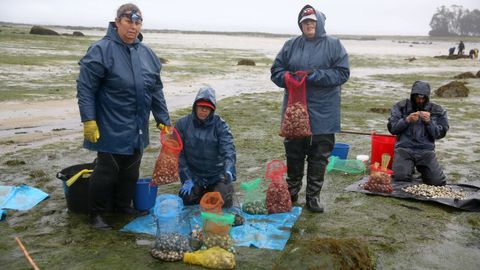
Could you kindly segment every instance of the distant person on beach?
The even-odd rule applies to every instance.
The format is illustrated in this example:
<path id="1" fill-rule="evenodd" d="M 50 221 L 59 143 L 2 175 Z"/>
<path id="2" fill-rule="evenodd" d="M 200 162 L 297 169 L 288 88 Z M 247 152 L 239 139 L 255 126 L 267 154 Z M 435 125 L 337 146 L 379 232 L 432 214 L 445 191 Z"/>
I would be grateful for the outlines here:
<path id="1" fill-rule="evenodd" d="M 455 49 L 457 48 L 453 47 L 450 47 L 449 50 L 449 56 L 454 55 Z"/>
<path id="2" fill-rule="evenodd" d="M 441 186 L 446 184 L 446 178 L 437 160 L 435 152 L 435 141 L 445 137 L 449 127 L 447 113 L 441 106 L 430 101 L 430 86 L 427 82 L 421 81 L 416 81 L 412 87 L 410 98 L 400 101 L 393 106 L 391 110 L 391 115 L 388 121 L 387 127 L 391 134 L 396 135 L 398 141 L 395 145 L 394 156 L 392 167 L 394 181 L 412 181 L 412 173 L 414 166 L 421 175 L 422 180 L 425 184 Z"/>
<path id="3" fill-rule="evenodd" d="M 80 72 L 77 82 L 77 96 L 81 119 L 84 129 L 84 147 L 97 152 L 97 163 L 90 179 L 90 221 L 94 228 L 107 229 L 112 228 L 104 219 L 104 213 L 110 210 L 108 206 L 112 200 L 115 212 L 127 214 L 135 214 L 131 204 L 139 174 L 139 169 L 144 148 L 149 144 L 149 117 L 151 111 L 158 126 L 169 129 L 170 120 L 163 92 L 163 86 L 160 76 L 161 65 L 158 58 L 152 50 L 142 43 L 141 29 L 143 21 L 141 10 L 135 4 L 124 4 L 118 8 L 115 21 L 110 23 L 106 35 L 100 40 L 91 45 L 86 54 L 79 62 Z"/>
<path id="4" fill-rule="evenodd" d="M 463 42 L 464 41 L 460 41 L 458 45 L 458 55 L 464 55 L 465 46 Z"/>
<path id="5" fill-rule="evenodd" d="M 179 157 L 179 173 L 182 184 L 179 194 L 185 205 L 189 205 L 198 204 L 205 193 L 215 191 L 219 192 L 223 199 L 224 203 L 223 207 L 228 208 L 233 206 L 233 195 L 234 191 L 232 182 L 236 180 L 236 152 L 232 134 L 228 125 L 220 116 L 215 113 L 216 107 L 216 100 L 214 88 L 208 87 L 204 87 L 199 90 L 195 98 L 192 108 L 192 113 L 179 119 L 175 126 L 183 142 L 184 146 Z"/>
<path id="6" fill-rule="evenodd" d="M 475 48 L 473 49 L 471 49 L 469 53 L 469 57 L 472 59 L 477 59 L 478 57 L 479 50 Z"/>
<path id="7" fill-rule="evenodd" d="M 308 164 L 307 173 L 306 202 L 306 208 L 313 212 L 323 212 L 324 208 L 320 202 L 320 192 L 323 185 L 326 166 L 335 142 L 335 133 L 340 132 L 340 103 L 341 85 L 347 81 L 350 75 L 348 54 L 339 39 L 326 35 L 325 26 L 325 15 L 308 4 L 301 9 L 296 22 L 303 34 L 287 41 L 278 54 L 271 68 L 271 80 L 279 87 L 286 88 L 285 75 L 288 72 L 306 71 L 308 75 L 306 82 L 306 95 L 310 126 L 313 136 L 297 139 L 285 138 L 284 143 L 287 162 L 287 181 L 292 202 L 296 202 L 301 189 L 304 172 L 305 160 Z M 288 92 L 285 88 L 282 111 L 282 115 L 286 108 L 288 97 Z"/>

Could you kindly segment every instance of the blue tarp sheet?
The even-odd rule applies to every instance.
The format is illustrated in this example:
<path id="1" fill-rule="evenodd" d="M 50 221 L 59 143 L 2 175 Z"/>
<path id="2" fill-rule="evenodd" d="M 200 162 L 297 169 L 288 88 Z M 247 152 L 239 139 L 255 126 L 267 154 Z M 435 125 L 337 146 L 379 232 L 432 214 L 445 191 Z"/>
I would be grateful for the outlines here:
<path id="1" fill-rule="evenodd" d="M 226 209 L 225 212 L 238 213 L 245 218 L 244 225 L 233 227 L 231 231 L 231 235 L 235 243 L 235 246 L 241 246 L 262 248 L 279 250 L 283 250 L 291 234 L 291 229 L 301 213 L 302 207 L 293 207 L 290 212 L 284 213 L 265 215 L 251 215 L 243 212 L 236 208 Z M 156 235 L 156 224 L 154 220 L 153 211 L 149 215 L 137 218 L 122 228 L 120 231 Z M 201 227 L 202 223 L 200 216 L 200 211 L 198 206 L 185 206 L 182 212 L 182 216 L 184 221 L 179 231 L 186 236 L 190 233 L 192 228 L 197 224 Z"/>
<path id="2" fill-rule="evenodd" d="M 17 187 L 13 186 L 0 186 L 0 220 L 2 219 L 7 209 L 24 211 L 32 208 L 50 195 L 36 188 L 24 185 Z"/>

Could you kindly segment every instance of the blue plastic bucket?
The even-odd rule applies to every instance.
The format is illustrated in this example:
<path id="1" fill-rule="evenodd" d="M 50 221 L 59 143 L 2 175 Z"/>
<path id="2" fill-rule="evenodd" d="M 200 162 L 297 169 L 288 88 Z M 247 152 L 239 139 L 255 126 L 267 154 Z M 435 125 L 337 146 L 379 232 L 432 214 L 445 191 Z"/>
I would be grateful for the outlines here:
<path id="1" fill-rule="evenodd" d="M 348 154 L 349 150 L 349 144 L 341 143 L 335 143 L 334 147 L 332 151 L 331 156 L 336 156 L 340 159 L 347 159 Z"/>
<path id="2" fill-rule="evenodd" d="M 136 210 L 141 211 L 147 211 L 154 207 L 157 194 L 158 186 L 150 186 L 151 178 L 144 178 L 138 180 L 136 184 L 135 194 L 134 199 L 134 206 Z"/>

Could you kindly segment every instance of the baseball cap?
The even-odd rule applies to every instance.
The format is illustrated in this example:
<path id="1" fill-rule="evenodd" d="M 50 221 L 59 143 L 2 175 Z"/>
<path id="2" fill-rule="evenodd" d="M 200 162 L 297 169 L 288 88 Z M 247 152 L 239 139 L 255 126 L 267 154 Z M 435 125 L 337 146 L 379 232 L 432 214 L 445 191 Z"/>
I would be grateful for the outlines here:
<path id="1" fill-rule="evenodd" d="M 300 23 L 301 23 L 305 20 L 310 19 L 316 21 L 317 21 L 317 17 L 314 9 L 312 8 L 307 8 L 302 12 L 302 16 L 299 22 Z"/>
<path id="2" fill-rule="evenodd" d="M 210 101 L 206 100 L 201 100 L 197 102 L 196 105 L 197 106 L 203 106 L 211 108 L 213 110 L 215 110 L 215 107 Z"/>

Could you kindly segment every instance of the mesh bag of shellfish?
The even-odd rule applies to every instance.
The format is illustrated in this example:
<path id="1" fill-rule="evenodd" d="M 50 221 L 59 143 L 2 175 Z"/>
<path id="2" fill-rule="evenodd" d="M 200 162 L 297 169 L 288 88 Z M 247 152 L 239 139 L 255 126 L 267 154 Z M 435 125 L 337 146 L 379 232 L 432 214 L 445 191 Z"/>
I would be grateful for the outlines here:
<path id="1" fill-rule="evenodd" d="M 234 254 L 223 249 L 218 247 L 213 247 L 208 249 L 203 250 L 199 250 L 191 253 L 186 253 L 184 257 L 184 263 L 203 266 L 204 268 L 217 269 L 235 269 L 236 263 Z"/>
<path id="2" fill-rule="evenodd" d="M 392 193 L 393 189 L 391 181 L 391 174 L 381 171 L 372 171 L 369 176 L 367 183 L 364 184 L 363 187 L 366 190 L 373 192 L 388 193 Z"/>
<path id="3" fill-rule="evenodd" d="M 178 161 L 179 155 L 183 147 L 183 144 L 180 136 L 175 128 L 172 128 L 169 133 L 164 131 L 161 132 L 160 136 L 161 146 L 162 144 L 161 150 L 157 158 L 155 166 L 153 173 L 151 184 L 154 185 L 162 185 L 171 183 L 175 182 L 179 180 L 178 167 Z"/>
<path id="4" fill-rule="evenodd" d="M 222 213 L 222 206 L 224 205 L 224 201 L 220 192 L 208 192 L 203 195 L 200 201 L 200 210 L 203 212 L 218 213 Z"/>
<path id="5" fill-rule="evenodd" d="M 230 235 L 230 231 L 236 217 L 232 214 L 201 212 L 201 215 L 203 223 L 203 242 L 206 248 L 210 248 L 216 246 L 220 247 L 231 252 L 234 252 L 234 244 L 233 240 Z"/>
<path id="6" fill-rule="evenodd" d="M 265 203 L 265 194 L 262 189 L 261 182 L 261 178 L 258 178 L 251 181 L 245 182 L 240 183 L 240 188 L 244 193 L 244 200 L 242 204 L 242 211 L 251 214 L 268 214 Z"/>
<path id="7" fill-rule="evenodd" d="M 183 259 L 183 254 L 186 252 L 191 251 L 189 237 L 181 233 L 180 230 L 183 220 L 181 217 L 183 206 L 183 202 L 178 196 L 171 194 L 158 196 L 154 212 L 154 217 L 157 227 L 155 246 L 150 252 L 153 257 L 165 261 L 178 261 Z"/>
<path id="8" fill-rule="evenodd" d="M 303 71 L 297 71 L 294 75 L 289 72 L 285 73 L 285 82 L 288 93 L 288 99 L 287 106 L 283 115 L 280 134 L 282 137 L 291 138 L 300 138 L 307 137 L 312 135 L 310 126 L 308 110 L 307 109 L 306 90 L 306 86 L 305 84 L 307 73 Z"/>
<path id="9" fill-rule="evenodd" d="M 287 170 L 287 167 L 283 161 L 279 160 L 271 160 L 267 165 L 267 169 L 266 173 L 265 178 L 271 180 L 271 182 L 268 186 L 266 194 L 266 198 L 265 203 L 269 214 L 276 213 L 290 212 L 292 208 L 292 205 L 289 191 L 288 190 L 288 186 L 285 180 L 285 174 Z"/>

